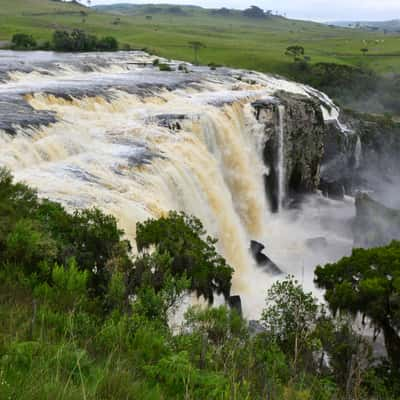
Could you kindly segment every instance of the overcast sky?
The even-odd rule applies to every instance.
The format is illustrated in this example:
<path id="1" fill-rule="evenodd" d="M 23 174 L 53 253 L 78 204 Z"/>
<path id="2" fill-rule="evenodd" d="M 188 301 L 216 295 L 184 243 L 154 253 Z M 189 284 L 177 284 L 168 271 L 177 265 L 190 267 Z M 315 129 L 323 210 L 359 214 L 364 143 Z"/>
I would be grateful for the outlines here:
<path id="1" fill-rule="evenodd" d="M 92 0 L 92 4 L 131 3 L 144 3 L 195 4 L 200 6 L 213 8 L 220 7 L 238 8 L 242 9 L 250 5 L 254 4 L 264 9 L 270 9 L 277 10 L 281 13 L 287 13 L 288 17 L 295 18 L 310 19 L 322 21 L 345 20 L 375 20 L 400 19 L 400 0 L 277 0 L 183 0 Z"/>

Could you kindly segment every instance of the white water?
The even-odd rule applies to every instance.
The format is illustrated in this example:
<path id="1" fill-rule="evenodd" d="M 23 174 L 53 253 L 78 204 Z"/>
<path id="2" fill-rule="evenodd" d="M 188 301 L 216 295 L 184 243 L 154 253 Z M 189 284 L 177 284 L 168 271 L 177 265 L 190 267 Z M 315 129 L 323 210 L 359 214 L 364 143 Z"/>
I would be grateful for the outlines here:
<path id="1" fill-rule="evenodd" d="M 359 168 L 361 164 L 362 158 L 362 144 L 360 136 L 357 136 L 357 139 L 354 153 L 355 161 L 355 168 Z"/>
<path id="2" fill-rule="evenodd" d="M 278 181 L 278 206 L 280 211 L 283 207 L 283 204 L 286 192 L 285 188 L 286 184 L 285 177 L 286 179 L 285 162 L 284 158 L 285 154 L 284 144 L 285 140 L 284 132 L 285 126 L 284 128 L 285 107 L 282 105 L 278 105 L 278 116 L 279 120 L 278 133 L 278 155 L 277 159 Z"/>
<path id="3" fill-rule="evenodd" d="M 231 70 L 215 76 L 200 69 L 188 77 L 196 83 L 185 83 L 188 76 L 182 73 L 164 73 L 119 62 L 86 74 L 73 66 L 63 65 L 61 75 L 46 67 L 33 72 L 10 73 L 12 80 L 0 85 L 0 94 L 24 94 L 26 101 L 35 109 L 55 112 L 58 122 L 45 127 L 18 127 L 15 137 L 0 131 L 0 164 L 11 169 L 17 179 L 37 188 L 40 195 L 61 202 L 70 208 L 95 206 L 115 215 L 130 240 L 134 243 L 136 222 L 152 217 L 156 218 L 172 210 L 181 210 L 200 218 L 209 233 L 219 239 L 218 249 L 235 269 L 233 291 L 242 295 L 245 314 L 253 318 L 258 316 L 263 306 L 266 289 L 273 279 L 256 267 L 248 251 L 250 239 L 256 239 L 266 244 L 266 253 L 286 272 L 295 273 L 312 290 L 312 269 L 317 264 L 336 259 L 350 248 L 347 232 L 337 228 L 352 211 L 352 205 L 323 201 L 313 196 L 300 211 L 283 211 L 274 217 L 268 212 L 263 184 L 264 167 L 262 162 L 263 128 L 256 120 L 250 103 L 282 89 L 307 95 L 303 86 L 255 73 L 240 72 L 258 83 L 250 84 L 232 79 Z M 279 198 L 284 199 L 284 107 L 279 109 L 280 130 Z M 144 94 L 131 94 L 115 88 L 122 86 L 131 88 L 148 81 L 179 85 L 173 89 L 151 88 Z M 323 235 L 331 240 L 332 247 L 322 252 L 309 249 L 305 244 L 306 239 Z M 98 90 L 99 95 L 67 100 L 59 96 L 65 91 L 83 89 L 91 92 Z M 175 122 L 174 115 L 185 115 L 178 121 L 182 129 L 175 131 L 159 121 L 165 119 Z M 105 88 L 96 89 L 99 83 L 106 85 L 109 101 L 101 94 Z M 57 90 L 54 95 L 42 92 Z M 326 221 L 327 212 L 332 220 Z M 141 54 L 140 62 L 147 58 Z M 138 61 L 133 54 L 132 61 Z"/>

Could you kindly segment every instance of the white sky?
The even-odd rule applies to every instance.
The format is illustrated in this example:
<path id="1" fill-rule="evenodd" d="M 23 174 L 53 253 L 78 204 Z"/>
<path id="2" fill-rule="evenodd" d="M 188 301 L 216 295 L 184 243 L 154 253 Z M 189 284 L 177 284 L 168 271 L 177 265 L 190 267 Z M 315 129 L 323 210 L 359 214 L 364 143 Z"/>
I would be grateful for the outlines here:
<path id="1" fill-rule="evenodd" d="M 285 13 L 292 18 L 310 19 L 323 21 L 344 20 L 370 20 L 374 21 L 379 20 L 400 19 L 400 0 L 278 0 L 176 0 L 92 0 L 92 4 L 97 5 L 101 4 L 124 3 L 144 4 L 155 3 L 182 4 L 192 4 L 210 8 L 226 7 L 243 9 L 253 4 L 258 6 L 266 10 L 270 9 Z"/>

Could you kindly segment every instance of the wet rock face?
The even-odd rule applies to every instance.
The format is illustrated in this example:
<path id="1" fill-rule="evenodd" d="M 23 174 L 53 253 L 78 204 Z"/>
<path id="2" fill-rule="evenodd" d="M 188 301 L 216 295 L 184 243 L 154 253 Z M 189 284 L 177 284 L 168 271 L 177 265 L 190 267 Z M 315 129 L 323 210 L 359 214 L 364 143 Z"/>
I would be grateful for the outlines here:
<path id="1" fill-rule="evenodd" d="M 357 195 L 356 200 L 356 216 L 353 227 L 354 235 L 354 243 L 355 247 L 362 247 L 366 248 L 384 246 L 388 244 L 393 240 L 400 240 L 400 210 L 396 210 L 388 208 L 373 199 L 366 194 L 362 193 Z"/>
<path id="2" fill-rule="evenodd" d="M 264 253 L 265 246 L 263 244 L 256 241 L 252 240 L 250 244 L 250 250 L 252 254 L 254 259 L 259 267 L 263 269 L 267 272 L 274 275 L 278 275 L 282 273 L 282 272 L 278 266 L 266 255 Z"/>
<path id="3" fill-rule="evenodd" d="M 230 296 L 228 301 L 229 307 L 237 312 L 239 316 L 243 316 L 242 305 L 241 297 L 237 295 L 233 296 Z"/>
<path id="4" fill-rule="evenodd" d="M 276 98 L 268 101 L 261 101 L 253 103 L 258 120 L 263 123 L 265 127 L 266 143 L 264 149 L 264 161 L 269 170 L 269 174 L 265 176 L 266 189 L 273 213 L 278 210 L 278 194 L 279 168 L 283 168 L 284 174 L 284 191 L 286 198 L 280 200 L 285 203 L 291 198 L 316 191 L 320 181 L 320 167 L 323 157 L 326 128 L 320 103 L 317 99 L 301 95 L 279 92 L 275 94 Z M 283 161 L 278 160 L 279 146 L 283 147 Z M 283 143 L 280 143 L 280 129 L 283 129 Z M 283 111 L 283 116 L 278 114 Z"/>
<path id="5" fill-rule="evenodd" d="M 400 124 L 386 117 L 356 113 L 343 113 L 347 125 L 352 131 L 345 136 L 333 128 L 327 134 L 325 144 L 325 150 L 321 168 L 321 180 L 320 189 L 328 196 L 335 199 L 342 199 L 344 194 L 355 196 L 359 190 L 374 192 L 374 197 L 385 204 L 394 208 L 400 208 L 400 196 L 397 195 L 396 190 L 400 181 L 400 160 L 399 156 L 400 150 Z"/>
<path id="6" fill-rule="evenodd" d="M 334 126 L 331 125 L 327 127 L 327 132 L 324 143 L 324 155 L 321 163 L 320 180 L 319 188 L 325 196 L 335 200 L 343 200 L 345 194 L 354 195 L 359 188 L 363 185 L 358 171 L 361 167 L 357 158 L 357 142 L 359 138 L 358 130 L 349 131 L 346 135 Z"/>

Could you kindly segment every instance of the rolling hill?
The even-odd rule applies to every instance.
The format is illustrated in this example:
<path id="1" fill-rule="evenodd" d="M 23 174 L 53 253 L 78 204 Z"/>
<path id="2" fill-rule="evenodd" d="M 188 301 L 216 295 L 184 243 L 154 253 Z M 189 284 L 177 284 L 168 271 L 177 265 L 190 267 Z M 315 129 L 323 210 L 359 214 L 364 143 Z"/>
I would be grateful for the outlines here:
<path id="1" fill-rule="evenodd" d="M 292 20 L 277 16 L 265 18 L 251 18 L 243 16 L 239 11 L 221 11 L 189 6 L 155 6 L 118 4 L 106 7 L 87 8 L 76 3 L 68 3 L 51 0 L 0 0 L 0 41 L 7 41 L 17 32 L 25 32 L 30 33 L 40 40 L 48 40 L 55 29 L 70 29 L 79 28 L 98 35 L 113 35 L 124 45 L 128 45 L 134 48 L 146 48 L 164 57 L 193 61 L 193 51 L 187 43 L 191 41 L 201 41 L 206 47 L 200 51 L 200 61 L 207 64 L 212 63 L 285 74 L 293 60 L 285 54 L 285 49 L 292 45 L 303 45 L 311 62 L 325 61 L 356 65 L 362 63 L 384 73 L 399 71 L 400 61 L 400 35 L 385 36 L 382 32 L 367 32 L 362 30 L 334 27 L 312 22 Z M 367 45 L 369 49 L 368 55 L 363 56 L 359 50 Z"/>
<path id="2" fill-rule="evenodd" d="M 329 23 L 336 26 L 341 27 L 357 28 L 362 29 L 370 30 L 374 31 L 379 30 L 383 31 L 396 33 L 400 33 L 400 19 L 395 19 L 387 21 L 340 21 Z"/>

